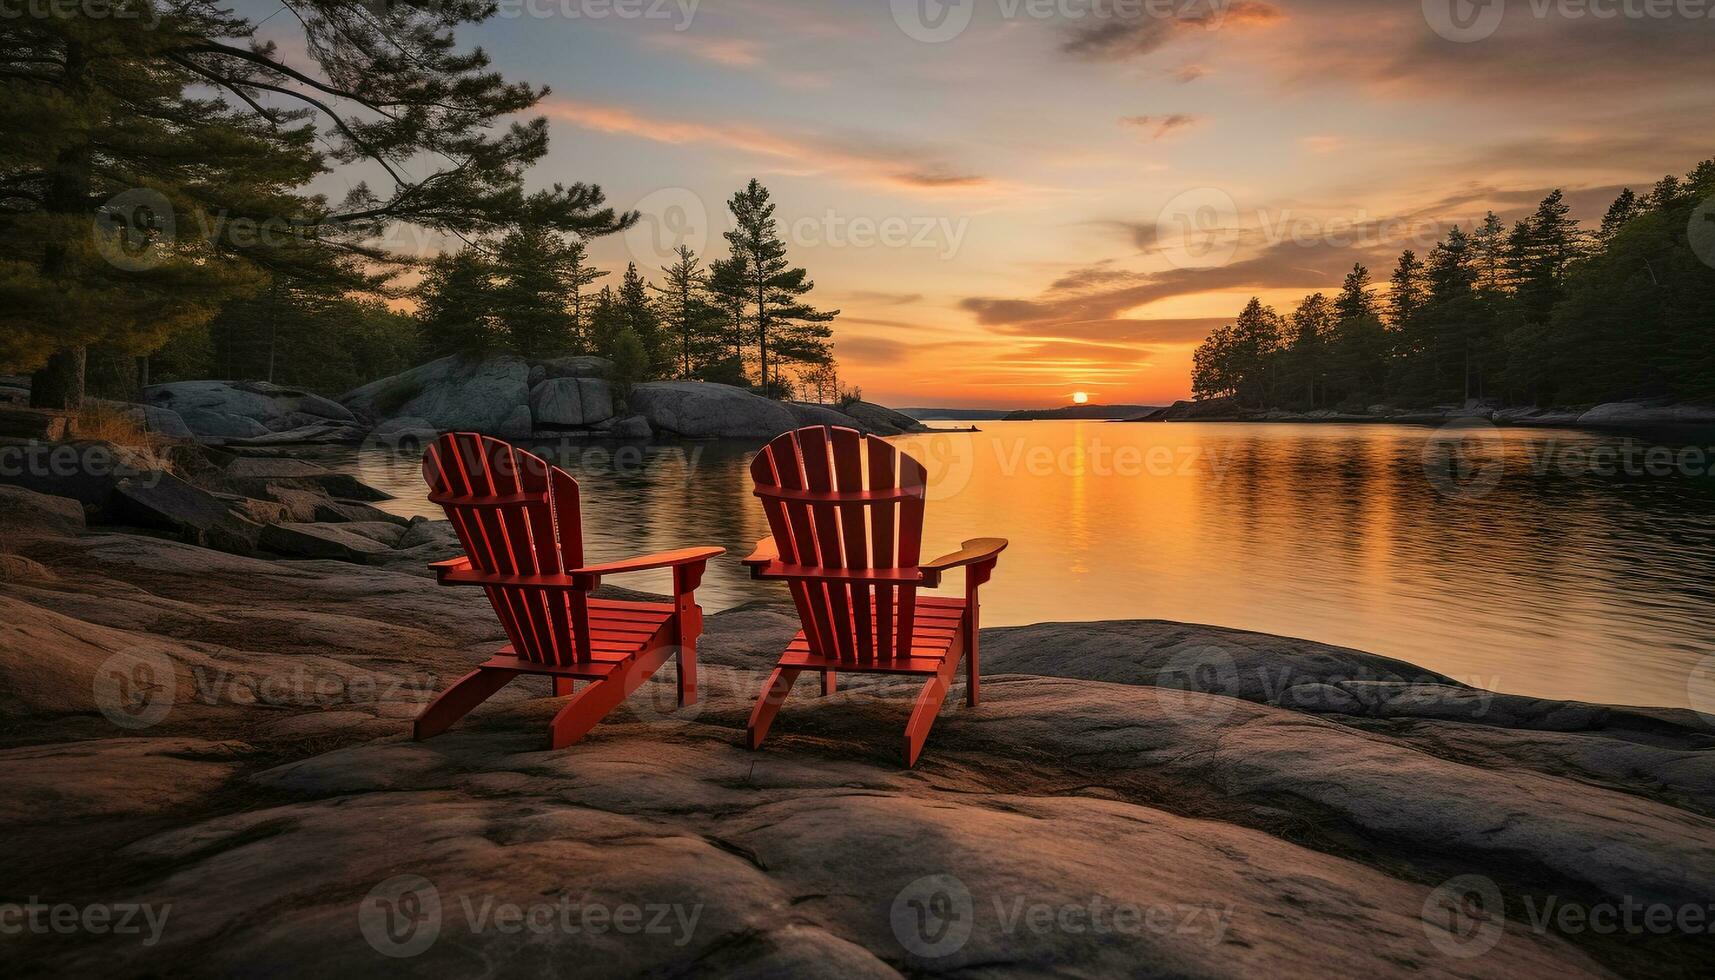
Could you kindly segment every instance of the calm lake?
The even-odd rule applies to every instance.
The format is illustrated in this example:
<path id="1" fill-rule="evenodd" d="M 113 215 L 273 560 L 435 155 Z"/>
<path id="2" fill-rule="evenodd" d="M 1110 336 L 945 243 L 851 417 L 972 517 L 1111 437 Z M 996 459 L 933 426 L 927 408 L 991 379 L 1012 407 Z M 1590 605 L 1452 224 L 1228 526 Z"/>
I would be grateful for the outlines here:
<path id="1" fill-rule="evenodd" d="M 893 440 L 931 471 L 924 557 L 952 550 L 966 537 L 1002 536 L 1012 541 L 983 597 L 984 626 L 1099 619 L 1168 619 L 1303 637 L 1404 659 L 1503 693 L 1637 705 L 1699 706 L 1715 650 L 1715 433 L 1632 434 L 1553 430 L 1366 425 L 1118 424 L 1095 422 L 984 422 L 981 433 L 936 433 Z M 702 442 L 622 449 L 570 442 L 534 448 L 578 477 L 583 487 L 586 551 L 592 561 L 697 544 L 724 545 L 730 553 L 713 566 L 698 597 L 710 612 L 762 596 L 784 597 L 779 585 L 751 582 L 736 561 L 768 533 L 745 468 L 756 447 Z M 399 499 L 383 505 L 398 514 L 443 518 L 427 501 L 415 453 L 365 447 L 335 461 Z M 627 587 L 667 592 L 670 578 L 665 573 L 626 576 Z"/>

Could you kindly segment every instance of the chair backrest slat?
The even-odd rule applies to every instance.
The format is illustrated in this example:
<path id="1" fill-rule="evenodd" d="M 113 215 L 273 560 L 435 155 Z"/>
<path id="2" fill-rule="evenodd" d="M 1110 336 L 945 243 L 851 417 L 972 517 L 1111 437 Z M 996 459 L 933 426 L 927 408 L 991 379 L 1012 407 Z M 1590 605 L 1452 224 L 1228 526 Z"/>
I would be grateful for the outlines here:
<path id="1" fill-rule="evenodd" d="M 471 433 L 451 433 L 441 436 L 424 455 L 424 474 L 434 496 L 440 499 L 474 569 L 500 575 L 558 575 L 582 565 L 577 483 L 568 475 L 535 456 L 498 440 Z M 562 664 L 590 657 L 587 600 L 581 593 L 510 585 L 484 587 L 518 657 L 539 663 Z"/>
<path id="2" fill-rule="evenodd" d="M 751 470 L 783 563 L 829 569 L 914 569 L 919 562 L 925 473 L 921 465 L 882 440 L 839 426 L 814 426 L 783 434 L 759 452 Z M 916 586 L 852 581 L 793 580 L 789 583 L 813 653 L 859 665 L 911 655 Z"/>

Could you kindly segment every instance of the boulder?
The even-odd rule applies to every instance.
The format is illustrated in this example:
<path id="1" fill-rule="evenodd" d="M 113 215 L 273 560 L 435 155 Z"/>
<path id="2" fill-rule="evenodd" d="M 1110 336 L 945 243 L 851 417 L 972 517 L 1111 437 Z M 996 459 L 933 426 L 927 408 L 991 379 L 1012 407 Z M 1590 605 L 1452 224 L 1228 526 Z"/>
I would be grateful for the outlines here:
<path id="1" fill-rule="evenodd" d="M 392 514 L 366 503 L 325 498 L 315 499 L 311 509 L 313 522 L 324 523 L 369 523 L 382 522 L 405 527 L 410 523 L 410 519 Z"/>
<path id="2" fill-rule="evenodd" d="M 372 557 L 391 550 L 391 546 L 366 535 L 347 530 L 350 525 L 337 525 L 306 523 L 287 523 L 266 526 L 263 530 L 258 544 L 268 551 L 296 558 L 337 560 L 363 564 Z M 386 524 L 402 535 L 404 530 Z"/>
<path id="3" fill-rule="evenodd" d="M 0 445 L 0 483 L 24 488 L 48 495 L 71 498 L 98 513 L 105 512 L 113 498 L 115 485 L 121 478 L 146 475 L 162 465 L 148 454 L 107 442 L 91 440 L 56 444 Z"/>
<path id="4" fill-rule="evenodd" d="M 841 411 L 861 423 L 860 427 L 880 435 L 895 435 L 907 433 L 928 431 L 928 427 L 917 420 L 888 408 L 861 400 L 846 404 Z"/>
<path id="5" fill-rule="evenodd" d="M 70 498 L 50 495 L 15 486 L 0 486 L 0 528 L 9 534 L 26 533 L 75 533 L 85 528 L 84 509 L 78 501 Z"/>
<path id="6" fill-rule="evenodd" d="M 197 438 L 223 440 L 231 438 L 248 438 L 265 436 L 271 431 L 259 421 L 245 416 L 200 409 L 186 409 L 177 413 Z"/>
<path id="7" fill-rule="evenodd" d="M 1660 400 L 1640 400 L 1600 404 L 1583 413 L 1577 420 L 1581 425 L 1676 425 L 1681 424 L 1702 425 L 1715 424 L 1715 406 L 1670 403 Z"/>
<path id="8" fill-rule="evenodd" d="M 158 470 L 117 480 L 107 516 L 111 522 L 169 531 L 188 543 L 243 554 L 251 552 L 261 531 L 258 525 L 236 514 L 227 502 L 168 473 Z"/>
<path id="9" fill-rule="evenodd" d="M 104 400 L 91 400 L 94 404 L 119 413 L 130 419 L 141 429 L 168 439 L 183 440 L 195 440 L 196 434 L 176 411 L 152 405 Z"/>
<path id="10" fill-rule="evenodd" d="M 647 441 L 653 437 L 653 431 L 648 420 L 642 415 L 634 415 L 621 419 L 612 420 L 601 431 L 601 435 L 607 438 L 626 441 Z"/>
<path id="11" fill-rule="evenodd" d="M 69 417 L 63 412 L 36 409 L 0 407 L 0 436 L 15 438 L 57 441 L 67 437 L 70 427 Z"/>
<path id="12" fill-rule="evenodd" d="M 150 386 L 144 390 L 144 404 L 178 413 L 188 428 L 198 436 L 224 439 L 262 436 L 273 431 L 283 431 L 301 427 L 308 422 L 354 422 L 354 417 L 348 409 L 333 401 L 303 390 L 259 381 L 207 381 L 177 382 Z"/>
<path id="13" fill-rule="evenodd" d="M 532 389 L 529 404 L 536 428 L 592 426 L 613 417 L 613 393 L 609 382 L 598 378 L 565 377 L 545 380 Z"/>
<path id="14" fill-rule="evenodd" d="M 540 369 L 542 373 L 542 380 L 560 378 L 597 378 L 604 379 L 612 377 L 613 365 L 610 360 L 595 356 L 566 356 L 542 360 L 532 370 Z"/>
<path id="15" fill-rule="evenodd" d="M 823 425 L 841 426 L 867 432 L 872 430 L 861 422 L 830 407 L 816 404 L 799 402 L 785 402 L 785 406 L 792 415 L 799 426 Z"/>
<path id="16" fill-rule="evenodd" d="M 1534 407 L 1501 408 L 1492 413 L 1491 420 L 1497 424 L 1535 426 L 1547 426 L 1576 425 L 1584 413 L 1575 409 L 1542 409 Z"/>
<path id="17" fill-rule="evenodd" d="M 367 485 L 351 475 L 337 472 L 307 461 L 287 458 L 241 457 L 231 463 L 221 475 L 226 483 L 250 496 L 273 497 L 269 490 L 278 487 L 319 491 L 329 496 L 356 501 L 377 501 L 391 499 L 390 495 Z"/>
<path id="18" fill-rule="evenodd" d="M 495 355 L 481 358 L 444 357 L 356 389 L 340 398 L 349 409 L 378 420 L 410 418 L 438 431 L 472 431 L 507 438 L 527 437 L 531 430 L 528 386 L 529 364 L 513 355 Z"/>
<path id="19" fill-rule="evenodd" d="M 349 423 L 337 423 L 323 422 L 281 431 L 274 431 L 256 436 L 228 438 L 223 441 L 227 446 L 257 447 L 283 446 L 334 443 L 361 443 L 367 435 L 367 430 L 360 425 Z"/>
<path id="20" fill-rule="evenodd" d="M 690 381 L 662 381 L 639 384 L 632 388 L 627 400 L 631 408 L 643 416 L 656 432 L 692 438 L 771 438 L 798 426 L 792 413 L 782 404 L 732 386 Z"/>

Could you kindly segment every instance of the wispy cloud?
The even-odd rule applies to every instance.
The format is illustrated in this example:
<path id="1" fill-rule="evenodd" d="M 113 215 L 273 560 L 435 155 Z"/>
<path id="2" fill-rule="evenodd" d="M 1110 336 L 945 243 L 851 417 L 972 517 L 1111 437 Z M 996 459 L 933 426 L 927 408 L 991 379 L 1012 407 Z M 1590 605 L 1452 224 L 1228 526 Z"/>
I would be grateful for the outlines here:
<path id="1" fill-rule="evenodd" d="M 549 118 L 596 132 L 624 135 L 667 144 L 695 144 L 719 147 L 778 162 L 779 168 L 794 173 L 824 173 L 848 180 L 905 190 L 927 192 L 1014 192 L 1018 188 L 926 158 L 928 153 L 880 148 L 867 151 L 856 149 L 859 139 L 761 128 L 742 124 L 693 122 L 646 115 L 631 108 L 552 98 L 539 107 Z"/>
<path id="2" fill-rule="evenodd" d="M 1120 119 L 1120 125 L 1148 132 L 1152 140 L 1160 140 L 1173 134 L 1200 124 L 1203 118 L 1191 114 L 1176 113 L 1167 115 L 1141 115 L 1125 116 Z"/>
<path id="3" fill-rule="evenodd" d="M 1072 56 L 1095 61 L 1115 61 L 1136 58 L 1151 54 L 1183 37 L 1242 27 L 1267 26 L 1283 19 L 1283 13 L 1272 4 L 1255 0 L 1235 0 L 1225 4 L 1212 1 L 1206 7 L 1193 3 L 1185 4 L 1170 16 L 1156 16 L 1152 10 L 1136 16 L 1113 16 L 1074 30 L 1061 49 Z"/>

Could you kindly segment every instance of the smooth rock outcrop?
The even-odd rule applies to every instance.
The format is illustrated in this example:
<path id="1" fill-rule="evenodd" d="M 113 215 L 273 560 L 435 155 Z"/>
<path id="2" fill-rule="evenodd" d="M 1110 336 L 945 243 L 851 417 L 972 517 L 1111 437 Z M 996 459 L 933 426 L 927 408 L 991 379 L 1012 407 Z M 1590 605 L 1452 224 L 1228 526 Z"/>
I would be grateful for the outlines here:
<path id="1" fill-rule="evenodd" d="M 22 487 L 0 485 L 0 529 L 9 534 L 73 534 L 85 528 L 85 516 L 83 508 L 77 500 L 40 493 Z"/>
<path id="2" fill-rule="evenodd" d="M 843 413 L 857 421 L 859 429 L 882 435 L 892 435 L 928 431 L 928 427 L 911 417 L 879 405 L 861 400 L 842 406 Z"/>
<path id="3" fill-rule="evenodd" d="M 261 530 L 259 545 L 268 551 L 295 558 L 323 559 L 361 563 L 391 549 L 403 532 L 403 528 L 388 524 L 376 525 L 392 529 L 392 543 L 386 543 L 375 535 L 362 533 L 347 524 L 287 523 L 269 524 Z"/>
<path id="4" fill-rule="evenodd" d="M 540 975 L 575 963 L 613 976 L 711 971 L 751 976 L 1046 975 L 1602 976 L 1695 974 L 1707 953 L 1706 936 L 1635 937 L 1534 927 L 1526 910 L 1629 900 L 1701 907 L 1715 889 L 1715 817 L 1708 811 L 1713 733 L 1692 712 L 1496 702 L 1494 713 L 1466 714 L 1476 691 L 1399 661 L 1309 642 L 1164 622 L 1073 624 L 986 631 L 984 703 L 968 709 L 956 687 L 916 770 L 900 767 L 898 737 L 920 685 L 896 679 L 848 676 L 833 698 L 800 681 L 761 752 L 743 748 L 743 725 L 769 664 L 798 626 L 790 607 L 759 603 L 709 616 L 699 703 L 677 709 L 670 670 L 633 694 L 574 750 L 544 751 L 541 731 L 562 704 L 539 678 L 516 681 L 446 734 L 420 745 L 407 739 L 410 719 L 428 698 L 506 641 L 480 590 L 439 589 L 422 569 L 248 559 L 138 535 L 90 533 L 20 546 L 52 576 L 0 581 L 0 706 L 15 723 L 0 762 L 24 762 L 29 797 L 66 803 L 6 810 L 8 887 L 20 893 L 173 904 L 171 925 L 152 946 L 87 937 L 20 938 L 7 952 L 27 973 L 226 974 L 270 963 L 330 976 L 386 969 Z M 92 680 L 141 650 L 159 667 L 145 701 L 166 709 L 127 739 Z M 406 961 L 383 956 L 419 933 L 374 929 L 407 905 L 435 929 Z M 1465 917 L 1459 876 L 1475 876 L 1505 904 Z M 451 549 L 445 522 L 415 522 L 399 544 Z M 560 928 L 563 908 L 601 910 L 604 929 Z M 512 928 L 511 907 L 547 907 L 543 929 Z"/>
<path id="5" fill-rule="evenodd" d="M 656 432 L 692 438 L 751 438 L 768 439 L 797 427 L 798 422 L 791 412 L 780 403 L 732 386 L 690 381 L 659 381 L 634 385 L 626 399 L 630 407 L 645 418 Z"/>
<path id="6" fill-rule="evenodd" d="M 528 406 L 530 365 L 521 358 L 510 355 L 497 355 L 476 359 L 447 356 L 353 390 L 339 400 L 351 410 L 377 420 L 396 418 L 419 419 L 439 431 L 473 431 L 505 438 L 526 438 L 531 430 Z"/>
<path id="7" fill-rule="evenodd" d="M 1578 419 L 1578 424 L 1597 426 L 1626 425 L 1715 425 L 1715 406 L 1669 403 L 1661 401 L 1644 400 L 1600 404 L 1583 413 Z"/>
<path id="8" fill-rule="evenodd" d="M 544 380 L 531 390 L 529 404 L 535 428 L 595 426 L 614 417 L 614 399 L 611 385 L 603 379 L 588 377 L 563 377 Z"/>
<path id="9" fill-rule="evenodd" d="M 306 391 L 259 381 L 206 381 L 177 382 L 150 386 L 144 390 L 144 404 L 177 413 L 187 428 L 199 438 L 219 439 L 264 437 L 271 433 L 331 422 L 353 423 L 355 419 L 350 411 L 338 403 Z"/>

